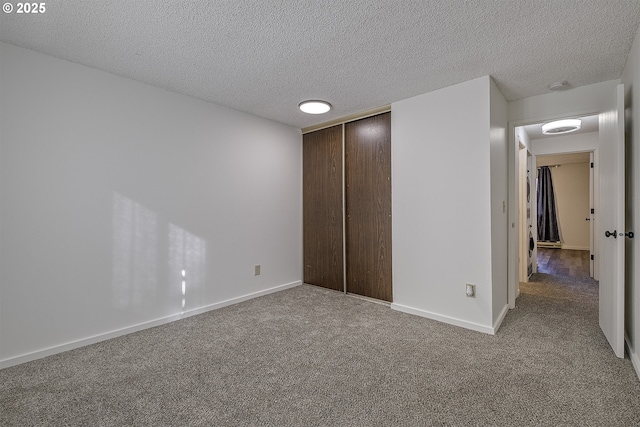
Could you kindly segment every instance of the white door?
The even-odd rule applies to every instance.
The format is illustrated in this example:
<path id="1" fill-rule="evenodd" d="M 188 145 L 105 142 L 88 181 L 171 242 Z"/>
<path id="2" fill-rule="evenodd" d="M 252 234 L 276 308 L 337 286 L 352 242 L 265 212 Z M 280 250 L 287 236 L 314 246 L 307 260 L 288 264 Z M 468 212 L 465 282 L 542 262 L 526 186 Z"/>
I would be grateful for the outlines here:
<path id="1" fill-rule="evenodd" d="M 624 87 L 621 83 L 611 95 L 604 110 L 599 116 L 600 154 L 600 203 L 598 227 L 602 243 L 599 252 L 600 279 L 599 284 L 599 323 L 615 354 L 620 358 L 624 356 L 624 231 L 625 163 L 624 158 Z"/>

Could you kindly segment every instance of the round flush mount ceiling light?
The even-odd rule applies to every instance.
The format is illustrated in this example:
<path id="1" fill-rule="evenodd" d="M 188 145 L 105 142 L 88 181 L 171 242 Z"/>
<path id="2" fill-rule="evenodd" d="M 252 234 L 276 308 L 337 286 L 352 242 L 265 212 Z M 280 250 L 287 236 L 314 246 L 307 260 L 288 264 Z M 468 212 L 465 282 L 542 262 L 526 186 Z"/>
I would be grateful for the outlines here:
<path id="1" fill-rule="evenodd" d="M 299 106 L 300 110 L 308 114 L 322 114 L 328 112 L 331 108 L 331 104 L 325 101 L 317 100 L 308 100 L 300 103 Z"/>
<path id="2" fill-rule="evenodd" d="M 548 135 L 555 135 L 568 133 L 576 131 L 581 128 L 581 120 L 577 119 L 566 119 L 547 123 L 542 125 L 542 130 L 543 134 Z"/>

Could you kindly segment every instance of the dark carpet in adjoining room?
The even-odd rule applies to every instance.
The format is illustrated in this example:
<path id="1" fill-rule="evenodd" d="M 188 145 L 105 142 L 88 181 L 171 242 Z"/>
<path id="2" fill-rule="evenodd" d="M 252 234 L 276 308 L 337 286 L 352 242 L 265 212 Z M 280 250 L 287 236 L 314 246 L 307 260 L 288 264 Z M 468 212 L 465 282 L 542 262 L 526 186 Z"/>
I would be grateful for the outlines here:
<path id="1" fill-rule="evenodd" d="M 0 371 L 0 426 L 406 426 L 519 425 L 629 426 L 640 424 L 640 383 L 628 358 L 617 360 L 597 325 L 597 283 L 586 279 L 558 278 L 541 274 L 532 277 L 537 281 L 522 285 L 517 308 L 510 311 L 495 337 L 391 310 L 386 306 L 305 285 L 207 313 Z"/>

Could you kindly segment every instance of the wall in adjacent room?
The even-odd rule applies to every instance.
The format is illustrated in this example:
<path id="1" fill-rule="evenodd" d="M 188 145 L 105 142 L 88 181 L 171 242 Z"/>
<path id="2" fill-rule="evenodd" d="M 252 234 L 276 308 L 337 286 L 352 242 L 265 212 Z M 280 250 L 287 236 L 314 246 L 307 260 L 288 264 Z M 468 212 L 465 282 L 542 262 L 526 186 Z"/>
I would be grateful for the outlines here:
<path id="1" fill-rule="evenodd" d="M 562 249 L 589 250 L 590 227 L 585 218 L 590 218 L 589 208 L 589 180 L 590 170 L 589 163 L 568 163 L 558 167 L 551 168 L 552 179 L 556 196 L 556 202 L 559 226 L 561 235 Z"/>

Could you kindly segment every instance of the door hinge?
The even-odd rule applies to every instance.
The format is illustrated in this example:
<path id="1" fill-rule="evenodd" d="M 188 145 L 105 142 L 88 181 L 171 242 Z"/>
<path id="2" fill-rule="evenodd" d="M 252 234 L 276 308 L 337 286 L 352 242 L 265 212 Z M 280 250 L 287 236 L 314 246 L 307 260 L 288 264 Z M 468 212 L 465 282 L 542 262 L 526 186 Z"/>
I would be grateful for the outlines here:
<path id="1" fill-rule="evenodd" d="M 593 208 L 591 209 L 590 210 L 591 214 L 594 214 L 595 213 L 595 209 Z"/>
<path id="2" fill-rule="evenodd" d="M 594 162 L 591 162 L 590 164 L 590 168 L 594 168 Z"/>
<path id="3" fill-rule="evenodd" d="M 591 260 L 595 260 L 593 259 L 595 258 L 593 254 L 591 254 L 590 257 Z"/>

